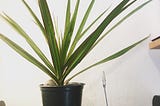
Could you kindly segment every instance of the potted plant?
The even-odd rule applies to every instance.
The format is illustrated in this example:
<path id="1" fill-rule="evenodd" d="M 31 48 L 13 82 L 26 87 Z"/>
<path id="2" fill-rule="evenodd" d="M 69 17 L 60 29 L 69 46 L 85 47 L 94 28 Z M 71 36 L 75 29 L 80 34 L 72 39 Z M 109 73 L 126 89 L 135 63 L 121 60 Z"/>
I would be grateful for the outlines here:
<path id="1" fill-rule="evenodd" d="M 48 75 L 51 79 L 47 84 L 42 84 L 40 85 L 42 93 L 43 102 L 43 106 L 81 106 L 81 100 L 83 85 L 83 83 L 70 83 L 70 80 L 89 69 L 98 65 L 109 61 L 119 57 L 124 54 L 147 38 L 142 39 L 131 45 L 117 52 L 112 55 L 105 58 L 85 68 L 69 78 L 67 77 L 74 69 L 92 50 L 105 36 L 130 16 L 139 10 L 152 0 L 149 0 L 140 5 L 130 12 L 120 20 L 113 26 L 102 35 L 107 26 L 119 15 L 138 0 L 122 0 L 104 19 L 95 30 L 94 29 L 90 35 L 86 35 L 86 33 L 106 12 L 109 8 L 103 12 L 86 28 L 84 27 L 95 1 L 96 0 L 92 0 L 86 11 L 77 31 L 75 35 L 73 36 L 79 5 L 81 0 L 77 0 L 73 14 L 71 14 L 71 0 L 67 0 L 67 4 L 65 22 L 64 31 L 63 36 L 57 32 L 58 29 L 54 21 L 52 21 L 52 17 L 46 0 L 38 0 L 38 2 L 43 22 L 41 22 L 28 4 L 23 0 L 22 0 L 24 4 L 31 14 L 36 24 L 37 24 L 45 38 L 49 48 L 52 61 L 50 61 L 31 38 L 24 30 L 19 24 L 6 14 L 1 14 L 1 17 L 13 27 L 26 41 L 39 57 L 42 61 L 42 62 L 37 59 L 13 41 L 4 35 L 0 33 L 0 39 L 2 40 L 23 57 L 36 66 L 41 69 L 44 73 Z M 76 44 L 85 36 L 87 36 L 80 45 Z"/>

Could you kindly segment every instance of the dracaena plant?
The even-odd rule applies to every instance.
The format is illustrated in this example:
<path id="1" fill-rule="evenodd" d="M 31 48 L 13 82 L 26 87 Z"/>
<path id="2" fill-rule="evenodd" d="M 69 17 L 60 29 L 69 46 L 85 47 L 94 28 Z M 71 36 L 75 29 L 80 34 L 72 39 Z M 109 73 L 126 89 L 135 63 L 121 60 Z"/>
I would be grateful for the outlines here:
<path id="1" fill-rule="evenodd" d="M 91 68 L 100 64 L 105 63 L 118 57 L 124 54 L 147 38 L 142 39 L 131 45 L 109 56 L 106 56 L 106 58 L 100 60 L 81 70 L 74 75 L 69 78 L 67 77 L 74 69 L 92 50 L 106 35 L 119 25 L 126 19 L 133 14 L 139 10 L 151 1 L 152 0 L 149 0 L 138 6 L 134 9 L 132 10 L 109 29 L 107 31 L 105 30 L 108 25 L 113 21 L 114 21 L 116 17 L 137 1 L 138 0 L 123 0 L 113 9 L 108 14 L 106 12 L 106 11 L 111 9 L 109 8 L 108 8 L 98 16 L 95 19 L 87 28 L 84 27 L 91 11 L 94 4 L 95 0 L 91 0 L 91 1 L 78 28 L 78 30 L 75 30 L 76 19 L 78 15 L 78 10 L 80 2 L 80 0 L 77 0 L 75 6 L 73 13 L 72 15 L 71 12 L 71 0 L 67 1 L 66 15 L 65 20 L 64 31 L 63 35 L 57 33 L 58 28 L 55 23 L 56 23 L 53 19 L 51 14 L 46 0 L 38 0 L 39 7 L 41 15 L 42 20 L 43 22 L 40 21 L 40 20 L 33 11 L 31 7 L 28 5 L 26 1 L 22 0 L 22 1 L 30 13 L 32 15 L 35 22 L 38 26 L 42 32 L 46 41 L 47 42 L 51 57 L 51 59 L 48 59 L 45 55 L 32 39 L 30 35 L 29 36 L 20 25 L 5 13 L 1 14 L 1 17 L 12 26 L 15 30 L 17 32 L 21 35 L 35 52 L 39 57 L 42 61 L 40 61 L 33 56 L 29 52 L 25 50 L 16 43 L 4 35 L 0 33 L 0 39 L 2 40 L 18 53 L 30 62 L 32 63 L 39 68 L 45 73 L 55 82 L 57 86 L 65 85 L 66 84 L 73 78 Z M 103 21 L 92 32 L 92 33 L 87 35 L 86 31 L 87 33 L 90 29 L 104 14 L 107 14 Z M 84 36 L 86 36 L 86 40 L 85 38 L 80 45 L 77 45 L 79 42 Z M 72 32 L 76 31 L 76 33 Z M 104 32 L 104 34 L 101 33 Z"/>

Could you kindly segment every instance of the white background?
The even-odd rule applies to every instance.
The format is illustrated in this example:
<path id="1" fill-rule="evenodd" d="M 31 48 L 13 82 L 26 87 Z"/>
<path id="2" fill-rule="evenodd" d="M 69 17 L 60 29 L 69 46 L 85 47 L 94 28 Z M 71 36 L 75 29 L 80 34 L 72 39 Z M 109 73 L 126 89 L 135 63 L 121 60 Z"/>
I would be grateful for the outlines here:
<path id="1" fill-rule="evenodd" d="M 152 106 L 152 99 L 155 94 L 160 94 L 160 58 L 160 50 L 150 50 L 148 46 L 150 40 L 160 34 L 160 0 L 153 0 L 150 4 L 133 15 L 106 37 L 93 51 L 74 71 L 75 72 L 94 62 L 119 50 L 151 34 L 151 37 L 133 49 L 127 54 L 115 60 L 110 62 L 91 69 L 89 71 L 82 74 L 74 79 L 73 81 L 81 82 L 85 83 L 83 95 L 83 106 L 105 106 L 105 102 L 102 84 L 102 71 L 105 71 L 107 79 L 107 90 L 108 96 L 109 106 Z M 41 94 L 39 84 L 44 82 L 49 79 L 47 76 L 36 67 L 21 57 L 5 44 L 4 42 L 0 41 L 0 100 L 4 100 L 8 106 L 42 106 L 41 99 Z M 48 50 L 46 45 L 45 45 L 43 37 L 37 27 L 34 23 L 32 18 L 25 7 L 20 0 L 0 0 L 0 11 L 1 13 L 5 12 L 19 23 L 19 24 L 25 28 L 25 29 L 48 56 L 49 56 Z M 58 20 L 58 23 L 61 31 L 63 31 L 64 16 L 65 12 L 66 0 L 48 0 L 52 12 Z M 19 36 L 14 30 L 5 23 L 3 19 L 0 19 L 0 33 L 2 33 L 13 40 L 21 45 L 35 56 L 36 56 L 26 43 L 24 39 Z M 89 24 L 91 22 L 103 11 L 112 4 L 113 8 L 120 0 L 96 0 L 94 7 L 87 23 Z M 90 0 L 81 0 L 79 15 L 77 24 L 79 23 L 87 6 L 90 2 Z M 37 0 L 26 0 L 37 14 L 39 17 L 40 15 L 38 8 Z M 138 0 L 138 2 L 130 8 L 129 7 L 128 11 L 132 9 L 146 0 Z M 126 12 L 115 20 L 111 25 L 128 12 Z M 94 28 L 97 26 L 96 24 Z"/>

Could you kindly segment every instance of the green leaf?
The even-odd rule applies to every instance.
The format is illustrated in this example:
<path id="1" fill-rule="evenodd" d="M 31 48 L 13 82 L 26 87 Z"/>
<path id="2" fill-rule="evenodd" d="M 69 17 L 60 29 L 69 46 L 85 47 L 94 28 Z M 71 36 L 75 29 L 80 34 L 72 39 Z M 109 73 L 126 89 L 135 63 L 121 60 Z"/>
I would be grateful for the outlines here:
<path id="1" fill-rule="evenodd" d="M 44 28 L 42 24 L 36 15 L 30 7 L 25 1 L 26 0 L 22 0 L 22 1 L 32 16 L 40 29 L 42 32 L 48 44 L 48 41 L 46 33 Z"/>
<path id="2" fill-rule="evenodd" d="M 60 54 L 61 56 L 61 65 L 63 66 L 65 59 L 66 53 L 63 52 L 66 50 L 63 50 L 67 37 L 68 33 L 70 29 L 70 25 L 71 23 L 70 22 L 71 18 L 70 20 L 71 16 L 71 9 L 70 11 L 71 7 L 70 8 L 71 3 L 70 0 L 68 0 L 67 5 L 66 14 L 65 25 L 64 32 L 64 36 L 62 40 L 62 46 Z M 66 51 L 67 53 L 67 50 Z"/>
<path id="3" fill-rule="evenodd" d="M 105 14 L 110 7 L 108 8 L 97 17 L 85 30 L 80 34 L 79 39 L 75 40 L 75 41 L 74 45 L 73 43 L 71 49 L 68 55 L 68 58 L 70 57 L 72 53 L 75 48 L 75 47 L 78 42 L 85 34 L 98 20 L 99 19 Z M 73 50 L 72 51 L 72 49 L 73 49 Z M 67 60 L 68 60 L 69 59 L 67 59 Z"/>
<path id="4" fill-rule="evenodd" d="M 82 31 L 84 27 L 89 15 L 92 8 L 94 4 L 95 0 L 92 0 L 85 14 L 81 23 L 77 32 L 74 40 L 72 44 L 71 48 L 69 52 L 69 57 L 70 55 L 73 51 L 78 41 L 80 40 Z"/>
<path id="5" fill-rule="evenodd" d="M 31 55 L 22 48 L 8 38 L 1 34 L 0 35 L 0 39 L 2 40 L 7 44 L 19 54 L 27 60 L 32 63 L 39 68 L 49 76 L 55 80 L 56 82 L 57 80 L 57 79 L 55 75 L 53 75 L 55 74 L 51 72 L 53 71 L 51 71 L 47 68 L 41 63 Z"/>
<path id="6" fill-rule="evenodd" d="M 78 15 L 80 0 L 77 0 L 73 12 L 73 14 L 71 14 L 71 0 L 68 0 L 67 4 L 66 15 L 64 30 L 64 35 L 58 33 L 58 26 L 56 20 L 52 21 L 52 17 L 47 3 L 47 0 L 38 0 L 40 12 L 41 12 L 41 17 L 43 21 L 44 22 L 40 22 L 40 21 L 36 15 L 30 7 L 25 0 L 22 0 L 22 1 L 32 16 L 34 20 L 34 21 L 38 26 L 42 32 L 48 44 L 52 60 L 52 63 L 49 61 L 38 47 L 25 31 L 12 19 L 8 16 L 6 15 L 2 15 L 3 18 L 22 36 L 32 48 L 41 59 L 43 63 L 34 57 L 25 50 L 15 43 L 8 38 L 1 34 L 0 35 L 0 39 L 1 39 L 5 42 L 13 49 L 30 62 L 32 63 L 39 68 L 48 75 L 54 80 L 56 81 L 57 85 L 57 86 L 64 85 L 65 81 L 65 79 L 67 84 L 71 79 L 91 68 L 117 58 L 124 54 L 147 38 L 147 37 L 121 50 L 108 57 L 105 58 L 91 65 L 80 71 L 67 80 L 66 80 L 66 78 L 69 74 L 87 55 L 106 35 L 119 25 L 130 16 L 152 0 L 149 0 L 130 12 L 109 29 L 105 33 L 103 36 L 102 34 L 108 25 L 119 15 L 138 0 L 121 0 L 121 1 L 105 18 L 92 33 L 86 36 L 86 39 L 83 40 L 81 44 L 77 47 L 76 48 L 77 44 L 86 33 L 104 14 L 108 9 L 106 10 L 101 14 L 85 29 L 84 28 L 85 25 L 95 1 L 96 0 L 91 0 L 91 1 L 87 9 L 79 26 L 74 39 L 72 40 L 77 17 Z"/>
<path id="7" fill-rule="evenodd" d="M 38 0 L 39 6 L 41 13 L 44 25 L 47 35 L 48 42 L 49 46 L 52 59 L 55 69 L 57 73 L 55 73 L 59 75 L 57 76 L 60 77 L 62 73 L 61 67 L 60 63 L 61 65 L 60 59 L 60 55 L 58 46 L 55 34 L 53 25 L 52 21 L 52 17 L 51 17 L 47 2 L 45 1 L 47 0 Z"/>
<path id="8" fill-rule="evenodd" d="M 78 12 L 79 4 L 80 4 L 80 0 L 77 0 L 75 8 L 71 21 L 69 25 L 69 27 L 64 36 L 62 47 L 62 59 L 65 59 L 62 61 L 65 61 L 69 47 L 73 33 L 74 29 L 77 16 Z"/>
<path id="9" fill-rule="evenodd" d="M 70 57 L 67 62 L 66 64 L 67 70 L 64 74 L 64 78 L 75 68 L 88 53 L 93 45 L 99 37 L 101 34 L 105 29 L 112 21 L 114 19 L 122 12 L 125 10 L 123 9 L 129 1 L 130 0 L 123 0 L 119 5 L 114 8 L 111 12 L 103 21 L 93 33 L 87 38 L 86 39 L 75 51 Z"/>
<path id="10" fill-rule="evenodd" d="M 51 63 L 50 62 L 47 58 L 43 53 L 34 42 L 29 36 L 20 26 L 21 25 L 19 25 L 11 18 L 7 15 L 5 13 L 5 16 L 1 15 L 3 19 L 7 22 L 9 22 L 7 23 L 15 29 L 15 31 L 16 31 L 24 38 L 31 47 L 36 53 L 40 58 L 49 68 L 51 70 L 54 72 L 55 72 L 55 70 Z"/>
<path id="11" fill-rule="evenodd" d="M 146 37 L 139 41 L 121 50 L 108 57 L 105 58 L 89 66 L 81 71 L 80 71 L 71 77 L 67 80 L 66 79 L 66 83 L 67 83 L 72 79 L 78 75 L 88 70 L 89 69 L 101 64 L 105 63 L 112 60 L 117 58 L 123 55 L 136 46 L 148 38 L 150 36 Z"/>
<path id="12" fill-rule="evenodd" d="M 110 7 L 108 7 L 105 11 L 100 14 L 89 26 L 82 32 L 80 38 L 93 26 L 104 14 L 108 11 Z M 78 42 L 78 41 L 77 40 L 77 42 Z"/>
<path id="13" fill-rule="evenodd" d="M 55 34 L 57 35 L 56 38 L 57 36 L 58 48 L 61 48 L 61 44 L 62 44 L 61 40 L 62 38 L 59 32 L 58 27 L 58 19 L 57 22 L 55 16 L 53 16 L 53 18 L 54 24 L 53 22 L 55 30 Z"/>
<path id="14" fill-rule="evenodd" d="M 71 5 L 70 0 L 68 0 L 66 14 L 65 27 L 65 29 L 64 34 L 65 36 L 68 31 L 70 24 L 70 16 L 71 18 L 70 14 L 71 16 L 70 9 L 70 3 Z"/>
<path id="15" fill-rule="evenodd" d="M 93 49 L 100 41 L 114 29 L 124 21 L 132 15 L 142 8 L 147 4 L 153 0 L 150 0 L 146 2 L 136 8 L 129 13 L 125 16 L 112 27 L 98 39 L 92 48 Z"/>

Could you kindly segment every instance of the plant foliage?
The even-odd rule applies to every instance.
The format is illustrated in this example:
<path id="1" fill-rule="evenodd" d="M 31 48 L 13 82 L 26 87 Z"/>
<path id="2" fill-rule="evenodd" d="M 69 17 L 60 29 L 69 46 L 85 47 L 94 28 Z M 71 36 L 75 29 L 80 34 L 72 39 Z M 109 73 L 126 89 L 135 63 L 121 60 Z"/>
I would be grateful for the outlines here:
<path id="1" fill-rule="evenodd" d="M 86 33 L 110 8 L 108 8 L 98 16 L 97 17 L 87 28 L 83 27 L 85 26 L 90 13 L 95 2 L 95 0 L 92 0 L 87 9 L 75 35 L 72 34 L 74 34 L 76 21 L 78 14 L 80 2 L 80 0 L 76 0 L 76 4 L 72 15 L 71 12 L 71 0 L 68 0 L 67 4 L 65 21 L 64 32 L 63 36 L 61 37 L 60 38 L 61 35 L 57 33 L 58 29 L 56 25 L 53 25 L 57 22 L 54 22 L 51 14 L 46 0 L 38 0 L 39 7 L 41 15 L 42 20 L 43 22 L 42 23 L 25 0 L 22 0 L 22 1 L 30 13 L 32 15 L 35 22 L 38 26 L 42 32 L 47 43 L 50 51 L 52 61 L 50 61 L 24 30 L 19 24 L 6 14 L 1 14 L 1 16 L 8 24 L 14 28 L 17 33 L 23 37 L 26 41 L 39 57 L 42 61 L 40 61 L 33 56 L 19 45 L 4 35 L 0 33 L 0 39 L 2 40 L 18 53 L 30 62 L 37 66 L 39 68 L 55 81 L 58 87 L 59 86 L 66 84 L 73 78 L 91 68 L 100 64 L 105 63 L 109 61 L 119 57 L 124 54 L 137 45 L 147 38 L 147 37 L 121 50 L 116 53 L 101 60 L 91 65 L 80 71 L 71 77 L 67 79 L 66 78 L 74 69 L 92 50 L 106 35 L 119 25 L 130 16 L 139 10 L 151 1 L 152 0 L 149 0 L 138 6 L 121 19 L 112 27 L 106 31 L 105 29 L 110 23 L 116 19 L 116 17 L 136 2 L 138 0 L 123 0 L 109 13 L 107 15 L 104 19 L 95 30 L 93 30 L 91 34 L 87 35 Z M 83 38 L 83 36 L 86 36 L 86 39 L 79 45 L 76 44 Z M 102 34 L 105 30 L 106 32 L 102 35 Z"/>

